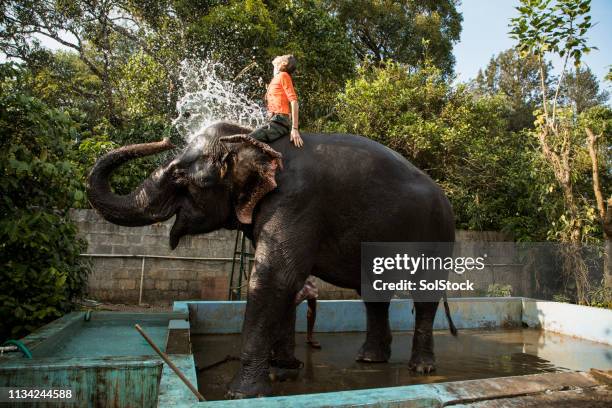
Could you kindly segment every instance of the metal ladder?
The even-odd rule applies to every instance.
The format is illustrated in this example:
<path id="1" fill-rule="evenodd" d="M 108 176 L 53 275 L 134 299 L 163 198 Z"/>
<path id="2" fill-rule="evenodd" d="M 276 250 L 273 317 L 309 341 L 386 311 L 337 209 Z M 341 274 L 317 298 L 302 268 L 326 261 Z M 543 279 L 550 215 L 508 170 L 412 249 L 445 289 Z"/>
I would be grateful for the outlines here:
<path id="1" fill-rule="evenodd" d="M 253 254 L 246 251 L 246 237 L 242 231 L 238 230 L 236 236 L 232 264 L 232 268 L 229 280 L 228 300 L 241 300 L 243 281 L 248 283 L 250 272 L 248 263 L 252 260 Z M 236 273 L 236 267 L 237 263 L 239 267 L 238 273 Z M 238 250 L 238 245 L 240 241 L 240 250 Z"/>

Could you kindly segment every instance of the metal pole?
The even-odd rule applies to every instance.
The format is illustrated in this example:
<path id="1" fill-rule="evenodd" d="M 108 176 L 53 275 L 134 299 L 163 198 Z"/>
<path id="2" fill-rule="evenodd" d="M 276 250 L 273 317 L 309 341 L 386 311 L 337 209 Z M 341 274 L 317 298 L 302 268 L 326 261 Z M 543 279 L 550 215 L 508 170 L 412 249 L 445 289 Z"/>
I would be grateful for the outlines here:
<path id="1" fill-rule="evenodd" d="M 200 393 L 193 385 L 184 375 L 174 364 L 165 353 L 161 351 L 158 347 L 153 341 L 142 329 L 137 323 L 134 328 L 138 331 L 154 350 L 164 361 L 177 375 L 187 386 L 197 398 L 200 401 L 205 401 L 205 399 Z"/>
<path id="2" fill-rule="evenodd" d="M 85 257 L 98 258 L 144 258 L 161 259 L 182 260 L 205 261 L 232 261 L 232 258 L 214 257 L 194 257 L 180 256 L 158 255 L 134 254 L 80 254 L 79 256 Z"/>
<path id="3" fill-rule="evenodd" d="M 233 300 L 233 282 L 236 263 L 236 256 L 240 232 L 238 229 L 236 236 L 233 254 L 232 263 L 232 267 L 229 281 L 228 296 L 228 300 Z"/>
<path id="4" fill-rule="evenodd" d="M 242 283 L 242 279 L 244 271 L 245 248 L 245 242 L 246 238 L 244 234 L 244 233 L 241 232 L 241 242 L 240 263 L 239 276 L 238 280 L 237 295 L 237 300 L 241 300 Z"/>
<path id="5" fill-rule="evenodd" d="M 140 284 L 139 293 L 139 305 L 142 305 L 143 286 L 144 276 L 144 270 L 146 257 L 144 257 L 142 258 L 141 269 Z"/>

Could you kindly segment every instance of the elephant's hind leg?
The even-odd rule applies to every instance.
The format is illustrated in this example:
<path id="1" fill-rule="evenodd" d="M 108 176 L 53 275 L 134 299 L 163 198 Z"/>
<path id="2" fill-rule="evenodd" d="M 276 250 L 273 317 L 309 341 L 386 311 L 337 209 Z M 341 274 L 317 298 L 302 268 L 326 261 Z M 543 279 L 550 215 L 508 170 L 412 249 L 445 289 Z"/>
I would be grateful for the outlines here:
<path id="1" fill-rule="evenodd" d="M 433 338 L 433 324 L 439 302 L 415 302 L 416 318 L 411 357 L 409 364 L 411 370 L 421 374 L 427 374 L 435 371 L 434 343 Z"/>
<path id="2" fill-rule="evenodd" d="M 386 362 L 390 358 L 392 337 L 389 323 L 388 314 L 390 302 L 364 302 L 366 307 L 367 319 L 367 331 L 366 340 L 360 349 L 357 356 L 356 360 L 366 362 Z"/>

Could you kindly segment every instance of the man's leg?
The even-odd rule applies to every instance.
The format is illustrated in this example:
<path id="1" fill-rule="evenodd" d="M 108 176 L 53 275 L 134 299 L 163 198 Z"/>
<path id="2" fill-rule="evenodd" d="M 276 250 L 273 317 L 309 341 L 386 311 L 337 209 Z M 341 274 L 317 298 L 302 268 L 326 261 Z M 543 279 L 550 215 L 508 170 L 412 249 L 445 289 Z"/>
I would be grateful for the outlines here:
<path id="1" fill-rule="evenodd" d="M 313 339 L 313 331 L 316 319 L 316 299 L 312 298 L 307 300 L 308 309 L 307 312 L 307 343 L 313 348 L 321 349 L 320 343 Z"/>
<path id="2" fill-rule="evenodd" d="M 250 133 L 249 136 L 255 139 L 266 143 L 270 143 L 280 138 L 289 134 L 289 129 L 273 121 L 270 121 L 265 124 L 259 128 Z"/>

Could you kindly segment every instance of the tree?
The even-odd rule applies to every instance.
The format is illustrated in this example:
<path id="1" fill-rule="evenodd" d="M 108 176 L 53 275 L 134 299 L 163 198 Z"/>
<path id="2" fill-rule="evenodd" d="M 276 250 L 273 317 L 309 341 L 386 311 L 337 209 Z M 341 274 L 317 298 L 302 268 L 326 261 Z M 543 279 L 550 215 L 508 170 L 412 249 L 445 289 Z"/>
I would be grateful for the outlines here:
<path id="1" fill-rule="evenodd" d="M 123 56 L 132 47 L 124 40 L 137 38 L 132 31 L 136 21 L 130 17 L 125 2 L 121 0 L 79 1 L 70 0 L 59 2 L 23 0 L 11 0 L 3 4 L 0 25 L 0 46 L 7 56 L 29 62 L 40 48 L 36 35 L 49 38 L 76 52 L 80 59 L 101 82 L 104 92 L 106 114 L 113 124 L 121 120 L 115 106 L 113 77 L 112 72 L 120 66 L 124 60 Z"/>
<path id="2" fill-rule="evenodd" d="M 18 87 L 20 71 L 9 65 L 0 65 L 0 170 L 3 176 L 0 180 L 0 211 L 2 215 L 0 223 L 0 320 L 0 342 L 9 335 L 17 338 L 70 310 L 74 299 L 84 292 L 89 268 L 79 255 L 85 249 L 86 243 L 77 237 L 76 227 L 68 216 L 68 209 L 84 197 L 84 188 L 79 179 L 76 168 L 70 160 L 72 143 L 76 138 L 76 127 L 68 116 L 57 110 L 51 109 L 38 100 L 20 93 Z"/>
<path id="3" fill-rule="evenodd" d="M 578 115 L 587 109 L 599 105 L 604 104 L 608 99 L 609 95 L 607 91 L 600 91 L 599 87 L 599 83 L 596 77 L 588 67 L 584 68 L 578 66 L 575 70 L 568 73 L 565 77 L 560 92 L 562 103 L 565 105 L 571 105 L 575 110 Z"/>
<path id="4" fill-rule="evenodd" d="M 542 156 L 552 171 L 561 191 L 566 211 L 561 220 L 565 230 L 559 232 L 561 240 L 570 244 L 565 247 L 565 273 L 573 277 L 576 285 L 577 298 L 580 303 L 586 303 L 589 286 L 586 268 L 578 248 L 584 237 L 584 223 L 580 213 L 579 204 L 574 179 L 575 169 L 580 151 L 580 146 L 584 144 L 584 138 L 579 137 L 576 131 L 577 119 L 573 110 L 561 107 L 561 89 L 565 79 L 568 61 L 572 61 L 576 67 L 580 66 L 582 55 L 592 50 L 587 44 L 586 34 L 591 26 L 590 7 L 590 0 L 559 0 L 554 3 L 550 0 L 522 0 L 518 10 L 520 14 L 511 21 L 511 36 L 518 41 L 517 47 L 522 57 L 532 56 L 537 59 L 540 69 L 540 92 L 542 96 L 542 108 L 538 115 L 534 133 L 537 138 Z M 548 98 L 548 91 L 544 70 L 546 57 L 551 54 L 556 55 L 563 59 L 563 65 L 552 96 Z"/>
<path id="5" fill-rule="evenodd" d="M 330 12 L 337 16 L 346 29 L 358 59 L 371 58 L 378 63 L 388 59 L 414 66 L 420 66 L 427 58 L 443 71 L 446 76 L 453 73 L 454 59 L 452 52 L 453 45 L 460 39 L 462 16 L 457 10 L 457 2 L 453 0 L 430 0 L 424 1 L 390 0 L 323 0 L 322 2 Z"/>
<path id="6" fill-rule="evenodd" d="M 91 130 L 105 118 L 106 111 L 104 107 L 104 89 L 101 81 L 74 52 L 60 51 L 53 52 L 41 51 L 35 56 L 30 56 L 27 68 L 22 73 L 23 84 L 21 91 L 35 97 L 48 105 L 67 112 L 82 125 L 78 135 L 86 137 Z"/>
<path id="7" fill-rule="evenodd" d="M 524 58 L 520 57 L 515 49 L 509 49 L 492 58 L 486 68 L 479 71 L 475 80 L 470 85 L 478 94 L 492 96 L 499 94 L 504 95 L 507 99 L 510 107 L 508 121 L 510 130 L 516 131 L 526 128 L 532 128 L 535 118 L 533 114 L 535 108 L 541 104 L 542 100 L 540 92 L 540 68 L 537 58 L 533 56 Z M 544 65 L 544 72 L 545 84 L 550 84 L 551 80 L 549 73 L 551 67 L 549 63 Z"/>

